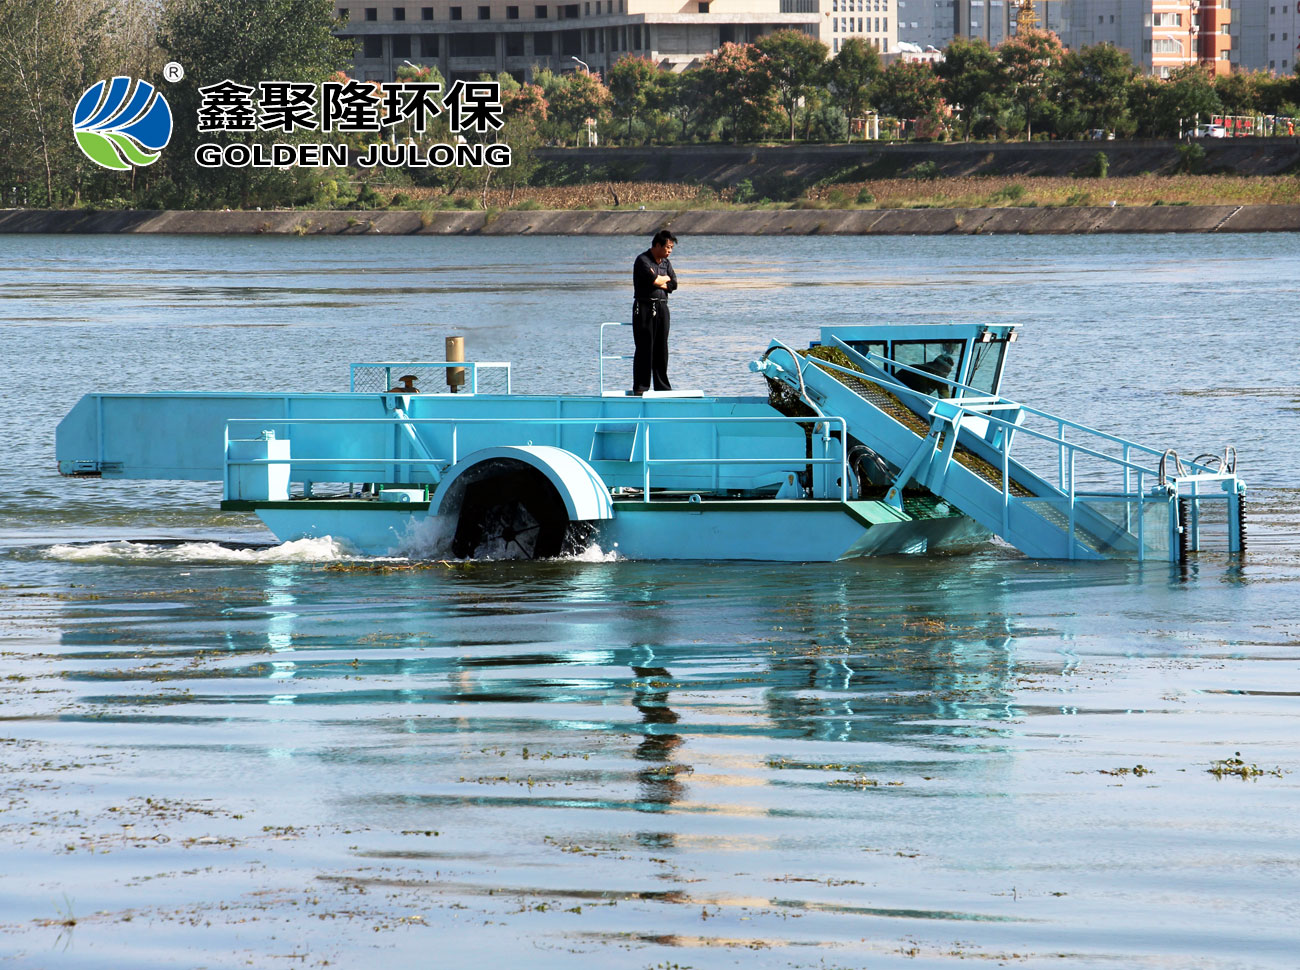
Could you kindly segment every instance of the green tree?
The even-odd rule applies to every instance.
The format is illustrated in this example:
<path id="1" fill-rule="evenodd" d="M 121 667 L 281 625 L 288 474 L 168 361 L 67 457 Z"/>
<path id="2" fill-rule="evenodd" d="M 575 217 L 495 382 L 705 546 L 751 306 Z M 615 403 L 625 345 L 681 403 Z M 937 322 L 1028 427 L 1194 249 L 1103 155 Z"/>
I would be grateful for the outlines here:
<path id="1" fill-rule="evenodd" d="M 1128 53 L 1110 44 L 1098 44 L 1071 51 L 1063 58 L 1060 88 L 1063 114 L 1073 119 L 1073 135 L 1085 130 L 1100 129 L 1124 131 L 1131 126 L 1128 119 L 1129 91 L 1137 74 L 1137 69 Z"/>
<path id="2" fill-rule="evenodd" d="M 863 118 L 871 100 L 872 90 L 878 82 L 882 72 L 879 55 L 874 45 L 870 44 L 862 37 L 849 37 L 844 40 L 838 54 L 827 64 L 827 73 L 832 95 L 832 102 L 844 112 L 851 124 L 854 119 Z"/>
<path id="3" fill-rule="evenodd" d="M 1213 85 L 1225 113 L 1236 115 L 1251 115 L 1259 113 L 1275 113 L 1265 111 L 1264 100 L 1272 75 L 1266 72 L 1237 71 L 1214 78 Z"/>
<path id="4" fill-rule="evenodd" d="M 548 105 L 549 131 L 561 141 L 578 143 L 589 119 L 594 120 L 598 126 L 609 121 L 612 96 L 597 75 L 582 70 L 560 75 L 542 70 L 534 78 L 543 89 Z"/>
<path id="5" fill-rule="evenodd" d="M 963 139 L 970 141 L 972 127 L 978 117 L 995 116 L 1006 107 L 1008 79 L 998 56 L 984 40 L 956 37 L 945 50 L 944 60 L 936 65 L 935 72 L 939 79 L 943 98 L 951 107 L 962 127 Z"/>
<path id="6" fill-rule="evenodd" d="M 541 132 L 548 116 L 548 106 L 541 87 L 535 84 L 517 84 L 509 91 L 503 86 L 502 104 L 506 121 L 497 139 L 510 144 L 512 153 L 511 164 L 500 176 L 505 186 L 510 189 L 510 202 L 517 188 L 527 185 L 538 165 L 535 152 L 541 144 Z"/>
<path id="7" fill-rule="evenodd" d="M 1286 114 L 1289 112 L 1280 110 L 1283 104 L 1293 107 L 1300 102 L 1300 61 L 1296 61 L 1298 73 L 1289 75 L 1281 75 L 1263 80 L 1260 85 L 1261 106 L 1265 112 Z"/>
<path id="8" fill-rule="evenodd" d="M 1149 75 L 1138 75 L 1128 87 L 1127 98 L 1128 113 L 1137 134 L 1143 137 L 1158 137 L 1160 124 L 1160 98 L 1165 82 Z"/>
<path id="9" fill-rule="evenodd" d="M 996 50 L 1009 80 L 1012 100 L 1023 113 L 1027 141 L 1032 138 L 1033 126 L 1050 127 L 1060 109 L 1056 99 L 1064 51 L 1058 36 L 1052 32 L 1037 30 L 1026 30 L 1007 40 Z"/>
<path id="10" fill-rule="evenodd" d="M 1300 78 L 1295 75 L 1274 76 L 1266 72 L 1258 72 L 1254 84 L 1260 112 L 1266 114 L 1289 114 L 1281 109 L 1284 104 L 1300 102 Z"/>
<path id="11" fill-rule="evenodd" d="M 508 92 L 503 89 L 502 104 L 507 119 L 515 117 L 523 118 L 537 128 L 548 119 L 548 105 L 541 87 L 536 84 L 520 84 Z"/>
<path id="12" fill-rule="evenodd" d="M 822 74 L 828 51 L 826 44 L 799 30 L 785 29 L 762 35 L 754 45 L 765 59 L 765 65 L 778 101 L 786 112 L 789 120 L 790 142 L 795 140 L 795 108 L 804 97 L 823 83 Z"/>
<path id="13" fill-rule="evenodd" d="M 776 107 L 771 76 L 767 70 L 766 59 L 753 45 L 725 43 L 715 52 L 704 59 L 697 71 L 698 90 L 703 100 L 702 112 L 708 119 L 730 121 L 732 141 L 739 142 L 743 137 L 756 137 L 768 123 Z"/>
<path id="14" fill-rule="evenodd" d="M 523 84 L 506 72 L 495 75 L 481 74 L 479 80 L 497 83 L 499 90 L 504 122 L 498 131 L 489 130 L 483 133 L 466 132 L 462 135 L 472 142 L 507 144 L 511 150 L 511 164 L 505 168 L 456 166 L 444 170 L 440 177 L 447 195 L 476 192 L 480 207 L 487 210 L 490 191 L 497 188 L 509 190 L 508 201 L 513 202 L 516 190 L 528 182 L 538 166 L 535 152 L 541 143 L 540 130 L 547 120 L 548 106 L 540 86 L 536 84 Z M 447 131 L 441 136 L 444 141 L 453 139 Z"/>
<path id="15" fill-rule="evenodd" d="M 86 180 L 102 181 L 111 195 L 130 195 L 135 173 L 103 173 L 81 153 L 69 123 L 82 92 L 98 80 L 119 73 L 141 76 L 152 66 L 148 41 L 147 10 L 137 10 L 105 0 L 0 0 L 0 141 L 0 178 L 6 186 L 23 186 L 18 202 L 49 206 L 76 198 Z M 120 15 L 120 36 L 114 39 L 110 24 Z"/>
<path id="16" fill-rule="evenodd" d="M 627 121 L 627 137 L 631 139 L 633 122 L 644 117 L 656 101 L 658 69 L 654 62 L 647 58 L 636 56 L 624 56 L 609 70 L 608 85 L 612 99 L 612 111 L 614 118 Z"/>
<path id="17" fill-rule="evenodd" d="M 1167 137 L 1175 137 L 1190 129 L 1198 117 L 1207 118 L 1223 110 L 1211 76 L 1207 70 L 1197 65 L 1188 65 L 1174 70 L 1161 88 L 1157 103 L 1158 111 L 1158 134 Z"/>
<path id="18" fill-rule="evenodd" d="M 884 70 L 873 98 L 883 113 L 902 119 L 920 122 L 931 119 L 937 114 L 942 98 L 939 80 L 929 63 L 913 61 L 896 60 Z"/>
<path id="19" fill-rule="evenodd" d="M 364 152 L 369 145 L 390 139 L 415 144 L 421 147 L 426 155 L 437 145 L 456 141 L 451 132 L 449 118 L 445 112 L 426 120 L 425 130 L 420 133 L 410 119 L 385 127 L 383 133 L 358 133 L 336 132 L 329 137 L 332 141 L 344 143 L 357 152 Z M 409 170 L 408 175 L 416 185 L 442 188 L 449 194 L 463 187 L 462 182 L 466 174 L 465 170 L 457 167 L 441 168 L 417 167 Z M 436 66 L 400 65 L 394 73 L 398 82 L 415 82 L 434 85 L 445 92 L 447 83 Z M 502 104 L 506 101 L 508 88 L 518 88 L 518 83 L 511 76 L 504 74 L 496 78 L 481 74 L 479 80 L 496 81 L 502 85 Z M 346 82 L 346 75 L 338 74 L 332 79 Z M 469 140 L 478 140 L 474 133 L 467 133 Z M 489 134 L 488 141 L 497 140 Z M 386 178 L 393 173 L 387 171 Z"/>
<path id="20" fill-rule="evenodd" d="M 703 113 L 702 109 L 704 101 L 701 88 L 701 77 L 698 69 L 691 69 L 680 73 L 665 71 L 659 73 L 655 93 L 655 107 L 680 123 L 679 141 L 688 141 L 691 126 Z"/>
<path id="21" fill-rule="evenodd" d="M 172 142 L 165 156 L 171 176 L 191 189 L 196 201 L 211 205 L 234 204 L 246 206 L 255 195 L 267 202 L 290 201 L 284 195 L 298 191 L 298 173 L 268 169 L 202 169 L 192 157 L 199 142 L 288 140 L 284 133 L 237 132 L 228 139 L 217 133 L 196 131 L 201 88 L 227 79 L 251 87 L 265 80 L 318 83 L 351 66 L 354 42 L 333 36 L 337 23 L 333 0 L 165 0 L 159 42 L 169 59 L 182 63 L 186 72 L 183 81 L 167 89 L 176 122 Z"/>

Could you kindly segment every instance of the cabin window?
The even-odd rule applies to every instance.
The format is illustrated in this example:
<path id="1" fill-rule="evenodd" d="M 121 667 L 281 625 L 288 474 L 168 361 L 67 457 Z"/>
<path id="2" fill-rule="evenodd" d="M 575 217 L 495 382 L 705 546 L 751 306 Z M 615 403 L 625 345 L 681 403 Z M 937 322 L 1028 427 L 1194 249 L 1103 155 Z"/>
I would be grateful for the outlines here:
<path id="1" fill-rule="evenodd" d="M 974 347 L 971 373 L 966 383 L 987 394 L 993 394 L 999 382 L 998 380 L 1006 347 L 1005 339 L 995 340 L 985 343 L 976 343 Z"/>
<path id="2" fill-rule="evenodd" d="M 896 341 L 893 345 L 893 360 L 948 380 L 956 380 L 961 371 L 964 341 Z M 950 397 L 953 391 L 945 384 L 934 381 L 912 371 L 898 370 L 895 376 L 899 382 L 923 393 L 944 397 Z"/>
<path id="3" fill-rule="evenodd" d="M 875 354 L 882 356 L 886 356 L 887 352 L 885 341 L 849 341 L 848 346 L 862 355 Z M 878 361 L 871 361 L 871 363 L 881 366 Z"/>

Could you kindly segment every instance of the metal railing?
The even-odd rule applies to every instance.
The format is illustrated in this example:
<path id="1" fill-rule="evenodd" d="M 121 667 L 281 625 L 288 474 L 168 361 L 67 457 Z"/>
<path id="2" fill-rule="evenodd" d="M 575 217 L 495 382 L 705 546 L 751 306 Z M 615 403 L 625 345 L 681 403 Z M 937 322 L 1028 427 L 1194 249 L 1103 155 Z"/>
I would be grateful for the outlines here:
<path id="1" fill-rule="evenodd" d="M 635 354 L 609 355 L 605 354 L 605 332 L 607 327 L 632 327 L 632 323 L 608 322 L 600 323 L 598 359 L 599 378 L 598 393 L 603 396 L 605 392 L 605 360 L 629 361 L 634 359 Z"/>
<path id="2" fill-rule="evenodd" d="M 447 361 L 395 362 L 370 362 L 354 363 L 350 365 L 349 391 L 353 393 L 377 391 L 383 393 L 391 391 L 395 388 L 394 373 L 399 378 L 412 371 L 429 370 L 451 371 L 458 368 L 468 370 L 469 395 L 479 393 L 478 370 L 505 370 L 506 395 L 511 393 L 511 366 L 509 362 L 486 361 Z M 364 378 L 373 375 L 382 375 L 383 384 Z M 359 372 L 364 376 L 359 387 L 358 376 Z M 420 393 L 446 393 L 425 390 Z"/>
<path id="3" fill-rule="evenodd" d="M 996 453 L 1000 466 L 1003 536 L 1010 534 L 1010 510 L 1013 500 L 1027 503 L 1054 498 L 1049 495 L 1012 496 L 1011 491 L 1012 442 L 1022 436 L 1044 443 L 1057 451 L 1057 490 L 1065 501 L 1067 543 L 1071 559 L 1075 556 L 1077 502 L 1103 499 L 1125 502 L 1124 530 L 1136 538 L 1139 560 L 1144 559 L 1146 546 L 1144 506 L 1149 503 L 1172 504 L 1185 488 L 1196 502 L 1208 498 L 1199 491 L 1202 484 L 1238 482 L 1235 474 L 1190 461 L 1191 470 L 1176 462 L 1176 475 L 1166 475 L 1165 460 L 1169 454 L 973 387 L 892 360 L 874 352 L 859 353 L 833 337 L 848 355 L 882 366 L 905 370 L 954 389 L 973 393 L 972 397 L 936 398 L 899 382 L 825 361 L 796 358 L 801 384 L 803 366 L 814 366 L 871 381 L 903 399 L 912 398 L 925 403 L 933 427 L 938 421 L 950 425 L 956 438 L 965 417 L 976 417 L 1001 433 L 978 435 Z M 1076 490 L 1076 462 L 1079 457 L 1097 460 L 1124 474 L 1121 492 Z M 1120 448 L 1119 457 L 1066 439 L 1067 428 L 1091 436 Z M 1056 426 L 1053 434 L 1023 426 L 1022 415 L 1036 416 Z M 1161 459 L 1157 468 L 1144 466 L 1133 461 L 1134 452 Z M 1177 519 L 1170 515 L 1170 548 L 1176 547 Z M 998 416 L 996 411 L 1015 412 L 1013 420 Z M 1134 530 L 1132 502 L 1139 506 Z M 1017 462 L 1018 466 L 1037 476 L 1033 470 Z"/>
<path id="4" fill-rule="evenodd" d="M 840 502 L 848 500 L 847 448 L 839 447 L 839 456 L 831 456 L 832 424 L 840 431 L 839 443 L 847 440 L 847 421 L 841 417 L 733 416 L 636 416 L 595 418 L 316 418 L 232 418 L 226 420 L 223 479 L 225 494 L 230 493 L 232 467 L 267 465 L 367 466 L 374 465 L 397 468 L 409 465 L 452 467 L 459 463 L 459 429 L 463 426 L 493 425 L 511 427 L 534 425 L 557 427 L 580 426 L 595 429 L 605 425 L 636 426 L 634 433 L 642 439 L 641 482 L 644 502 L 651 501 L 651 467 L 656 466 L 677 466 L 780 465 L 784 466 L 839 465 Z M 229 454 L 232 426 L 257 426 L 259 430 L 307 425 L 328 426 L 379 425 L 412 429 L 417 426 L 451 426 L 451 454 L 449 459 L 401 457 L 351 458 L 270 458 L 231 460 Z M 658 458 L 651 456 L 651 426 L 692 424 L 735 425 L 812 423 L 821 430 L 822 458 L 811 458 L 801 455 L 785 458 L 752 457 Z M 435 468 L 434 481 L 440 480 L 439 469 Z M 714 436 L 715 449 L 719 439 Z"/>
<path id="5" fill-rule="evenodd" d="M 976 415 L 1004 429 L 998 446 L 985 435 L 984 440 L 1007 456 L 1016 436 L 1023 435 L 1048 443 L 1057 450 L 1057 486 L 1062 492 L 1074 487 L 1073 454 L 1082 454 L 1121 468 L 1125 471 L 1124 494 L 1131 493 L 1131 474 L 1135 472 L 1152 477 L 1163 485 L 1167 477 L 1158 467 L 1145 467 L 1131 461 L 1134 451 L 1162 460 L 1167 453 L 1003 397 L 899 363 L 874 352 L 858 353 L 845 345 L 843 349 L 873 362 L 908 371 L 951 388 L 972 393 L 975 397 L 935 398 L 906 385 L 822 361 L 816 363 L 861 379 L 865 377 L 899 395 L 921 399 L 929 404 L 939 402 L 960 412 L 956 420 L 967 414 Z M 992 411 L 1011 411 L 1043 419 L 1055 427 L 1055 434 L 1049 434 L 1027 427 L 1019 421 L 996 417 Z M 1119 447 L 1121 454 L 1117 456 L 1066 439 L 1066 430 L 1073 430 Z M 1176 478 L 1236 477 L 1225 476 L 1206 465 L 1188 462 L 1179 469 L 1184 473 Z"/>

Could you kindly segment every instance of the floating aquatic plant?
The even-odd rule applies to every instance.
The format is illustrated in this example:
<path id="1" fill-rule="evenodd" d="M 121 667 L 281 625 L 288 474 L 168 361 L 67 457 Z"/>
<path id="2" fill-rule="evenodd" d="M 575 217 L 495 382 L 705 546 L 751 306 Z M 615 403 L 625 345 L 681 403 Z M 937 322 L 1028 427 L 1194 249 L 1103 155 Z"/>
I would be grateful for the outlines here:
<path id="1" fill-rule="evenodd" d="M 1244 780 L 1264 776 L 1282 777 L 1283 773 L 1281 768 L 1264 769 L 1253 763 L 1249 764 L 1242 760 L 1240 752 L 1235 752 L 1232 758 L 1213 761 L 1207 771 L 1220 779 L 1226 776 L 1237 776 Z"/>
<path id="2" fill-rule="evenodd" d="M 1131 774 L 1136 777 L 1142 777 L 1148 774 L 1153 774 L 1154 770 L 1146 767 L 1141 764 L 1137 764 L 1131 768 L 1123 767 L 1111 770 L 1100 769 L 1100 773 L 1113 776 L 1123 776 Z"/>

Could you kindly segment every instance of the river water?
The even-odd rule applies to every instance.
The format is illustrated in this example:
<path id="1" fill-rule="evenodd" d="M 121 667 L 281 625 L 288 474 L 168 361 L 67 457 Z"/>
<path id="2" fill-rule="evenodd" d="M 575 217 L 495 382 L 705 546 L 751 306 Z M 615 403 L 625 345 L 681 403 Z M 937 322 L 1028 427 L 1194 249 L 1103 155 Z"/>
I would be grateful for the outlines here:
<path id="1" fill-rule="evenodd" d="M 1036 967 L 1294 967 L 1299 935 L 1300 492 L 1296 483 L 1299 253 L 1294 235 L 1002 238 L 682 238 L 675 255 L 673 383 L 722 393 L 764 393 L 745 365 L 775 336 L 798 345 L 829 320 L 1022 322 L 1003 388 L 1009 396 L 1187 456 L 1235 445 L 1250 490 L 1250 551 L 1242 563 L 1210 549 L 1181 571 L 1162 564 L 1037 562 L 995 543 L 964 556 L 887 558 L 828 565 L 592 562 L 418 563 L 350 559 L 326 541 L 277 546 L 253 519 L 218 513 L 215 485 L 61 480 L 53 469 L 54 426 L 83 392 L 157 389 L 345 390 L 348 361 L 440 358 L 444 335 L 465 334 L 471 358 L 513 361 L 516 392 L 594 391 L 597 322 L 625 318 L 636 239 L 0 237 L 0 442 L 0 683 L 0 955 L 11 967 L 471 966 L 705 968 L 946 966 L 970 959 Z M 1210 769 L 1239 756 L 1247 778 Z"/>

